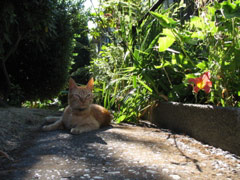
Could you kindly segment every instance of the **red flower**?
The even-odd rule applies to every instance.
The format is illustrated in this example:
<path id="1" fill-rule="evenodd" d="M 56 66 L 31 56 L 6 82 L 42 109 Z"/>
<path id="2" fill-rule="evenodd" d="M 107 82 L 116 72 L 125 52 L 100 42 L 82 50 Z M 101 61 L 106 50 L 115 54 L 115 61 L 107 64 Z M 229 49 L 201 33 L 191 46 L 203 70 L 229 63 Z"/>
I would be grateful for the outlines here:
<path id="1" fill-rule="evenodd" d="M 207 93 L 210 93 L 212 85 L 212 82 L 210 80 L 210 72 L 205 72 L 204 74 L 199 77 L 195 78 L 192 78 L 187 81 L 190 83 L 194 83 L 193 87 L 193 91 L 196 93 L 198 93 L 199 90 L 204 90 L 206 94 Z"/>

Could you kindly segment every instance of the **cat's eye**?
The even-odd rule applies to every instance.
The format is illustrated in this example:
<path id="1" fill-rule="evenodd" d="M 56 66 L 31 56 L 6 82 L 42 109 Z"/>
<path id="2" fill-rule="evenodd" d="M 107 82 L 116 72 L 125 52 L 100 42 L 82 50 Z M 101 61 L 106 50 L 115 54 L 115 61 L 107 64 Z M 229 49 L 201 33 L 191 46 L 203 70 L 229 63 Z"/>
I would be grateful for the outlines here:
<path id="1" fill-rule="evenodd" d="M 73 94 L 73 97 L 75 97 L 79 99 L 80 99 L 80 95 L 76 94 Z"/>
<path id="2" fill-rule="evenodd" d="M 92 95 L 90 94 L 88 94 L 87 93 L 86 98 L 88 98 Z"/>

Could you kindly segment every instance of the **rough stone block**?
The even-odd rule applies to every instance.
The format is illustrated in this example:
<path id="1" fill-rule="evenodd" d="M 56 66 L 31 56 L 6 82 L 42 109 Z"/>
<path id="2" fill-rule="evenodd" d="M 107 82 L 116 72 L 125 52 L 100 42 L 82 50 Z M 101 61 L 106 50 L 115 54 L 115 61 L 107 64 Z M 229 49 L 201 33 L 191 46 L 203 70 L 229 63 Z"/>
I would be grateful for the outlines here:
<path id="1" fill-rule="evenodd" d="M 240 108 L 220 107 L 208 105 L 189 104 L 185 104 L 173 102 L 160 102 L 156 107 L 152 109 L 152 113 L 150 115 L 150 121 L 162 128 L 167 128 L 180 133 L 184 133 L 204 143 L 215 146 L 228 151 L 235 154 L 240 155 Z"/>

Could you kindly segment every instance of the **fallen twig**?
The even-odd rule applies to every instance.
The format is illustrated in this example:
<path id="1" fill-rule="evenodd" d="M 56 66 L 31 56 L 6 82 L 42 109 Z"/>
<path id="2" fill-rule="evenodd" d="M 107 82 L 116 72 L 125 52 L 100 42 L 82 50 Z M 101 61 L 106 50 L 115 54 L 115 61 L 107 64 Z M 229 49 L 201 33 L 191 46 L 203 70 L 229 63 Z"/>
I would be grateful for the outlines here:
<path id="1" fill-rule="evenodd" d="M 173 134 L 174 142 L 176 147 L 182 156 L 183 156 L 188 160 L 192 161 L 195 165 L 197 170 L 200 172 L 202 172 L 202 170 L 200 166 L 198 164 L 198 160 L 196 159 L 194 159 L 186 155 L 179 147 L 177 143 L 175 134 Z"/>

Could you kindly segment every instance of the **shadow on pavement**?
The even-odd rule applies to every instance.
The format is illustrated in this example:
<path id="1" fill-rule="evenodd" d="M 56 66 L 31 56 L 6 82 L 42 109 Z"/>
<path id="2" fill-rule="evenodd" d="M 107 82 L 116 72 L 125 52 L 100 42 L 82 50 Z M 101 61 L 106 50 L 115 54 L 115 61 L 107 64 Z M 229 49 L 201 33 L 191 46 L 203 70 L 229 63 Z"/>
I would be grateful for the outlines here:
<path id="1" fill-rule="evenodd" d="M 63 180 L 82 179 L 125 179 L 169 179 L 158 171 L 149 169 L 150 168 L 140 164 L 131 162 L 131 158 L 128 162 L 125 160 L 129 157 L 122 158 L 118 158 L 125 149 L 119 150 L 120 147 L 112 147 L 110 143 L 117 141 L 121 143 L 131 142 L 132 144 L 137 143 L 143 143 L 148 146 L 149 142 L 142 142 L 136 139 L 127 138 L 123 135 L 119 134 L 115 134 L 107 131 L 110 127 L 78 135 L 73 135 L 66 131 L 40 132 L 34 140 L 31 146 L 29 147 L 19 155 L 19 159 L 9 167 L 5 173 L 1 175 L 3 179 L 12 179 L 16 180 L 31 179 L 59 179 Z"/>

